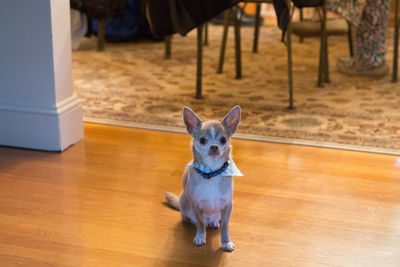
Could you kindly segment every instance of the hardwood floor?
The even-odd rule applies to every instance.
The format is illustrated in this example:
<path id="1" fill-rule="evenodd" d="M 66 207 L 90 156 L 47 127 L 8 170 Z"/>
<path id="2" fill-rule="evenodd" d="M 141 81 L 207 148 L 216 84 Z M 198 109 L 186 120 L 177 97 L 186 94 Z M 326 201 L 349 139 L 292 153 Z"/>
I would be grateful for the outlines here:
<path id="1" fill-rule="evenodd" d="M 49 153 L 0 147 L 0 266 L 178 266 L 182 265 L 229 266 L 400 266 L 400 159 L 394 156 L 237 140 L 233 141 L 235 162 L 245 176 L 235 178 L 234 208 L 230 226 L 231 237 L 237 248 L 232 254 L 220 250 L 219 230 L 208 231 L 207 244 L 201 248 L 192 245 L 195 231 L 193 226 L 181 223 L 179 213 L 164 205 L 163 191 L 179 193 L 181 189 L 181 175 L 186 164 L 191 158 L 188 135 L 176 134 L 91 124 L 85 124 L 85 139 L 62 153 Z"/>

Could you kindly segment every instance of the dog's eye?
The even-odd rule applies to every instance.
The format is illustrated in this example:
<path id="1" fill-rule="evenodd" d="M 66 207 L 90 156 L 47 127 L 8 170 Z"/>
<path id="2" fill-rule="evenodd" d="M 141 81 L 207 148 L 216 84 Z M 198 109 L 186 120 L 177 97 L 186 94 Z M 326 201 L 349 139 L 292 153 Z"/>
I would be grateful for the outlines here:
<path id="1" fill-rule="evenodd" d="M 221 137 L 220 140 L 220 142 L 223 146 L 225 144 L 227 140 L 226 139 L 225 137 Z"/>
<path id="2" fill-rule="evenodd" d="M 202 137 L 199 139 L 200 144 L 204 145 L 205 143 L 206 145 L 207 139 L 203 137 Z"/>

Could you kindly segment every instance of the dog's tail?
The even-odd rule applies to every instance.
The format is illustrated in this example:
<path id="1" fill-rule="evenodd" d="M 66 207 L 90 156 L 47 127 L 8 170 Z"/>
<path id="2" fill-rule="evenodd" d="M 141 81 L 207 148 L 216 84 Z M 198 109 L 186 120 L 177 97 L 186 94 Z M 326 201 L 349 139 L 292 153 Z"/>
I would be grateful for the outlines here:
<path id="1" fill-rule="evenodd" d="M 179 204 L 179 200 L 178 196 L 170 192 L 167 192 L 164 194 L 167 201 L 169 205 L 173 208 L 177 210 L 180 210 Z"/>

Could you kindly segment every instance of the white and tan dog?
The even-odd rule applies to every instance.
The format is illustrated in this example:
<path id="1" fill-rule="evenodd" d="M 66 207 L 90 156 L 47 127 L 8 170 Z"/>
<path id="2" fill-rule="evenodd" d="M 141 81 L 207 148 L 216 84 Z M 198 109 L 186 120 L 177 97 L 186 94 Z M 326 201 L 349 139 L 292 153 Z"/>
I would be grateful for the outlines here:
<path id="1" fill-rule="evenodd" d="M 198 246 L 206 244 L 206 228 L 219 228 L 221 220 L 221 238 L 222 248 L 226 251 L 233 251 L 235 247 L 229 236 L 228 228 L 232 210 L 233 184 L 233 176 L 243 176 L 237 168 L 231 158 L 231 150 L 230 139 L 237 129 L 240 120 L 241 112 L 240 107 L 236 106 L 231 110 L 221 122 L 212 120 L 203 123 L 190 108 L 184 107 L 183 112 L 183 119 L 189 133 L 193 138 L 192 142 L 193 160 L 186 168 L 183 175 L 183 191 L 179 197 L 169 192 L 164 193 L 168 203 L 174 208 L 181 211 L 182 220 L 194 224 L 197 230 L 193 243 Z"/>

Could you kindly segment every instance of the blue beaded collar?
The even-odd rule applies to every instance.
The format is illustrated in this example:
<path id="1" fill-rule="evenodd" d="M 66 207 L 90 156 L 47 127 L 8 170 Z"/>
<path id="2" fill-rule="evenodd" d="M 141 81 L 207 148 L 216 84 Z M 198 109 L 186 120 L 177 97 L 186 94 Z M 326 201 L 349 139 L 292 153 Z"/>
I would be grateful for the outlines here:
<path id="1" fill-rule="evenodd" d="M 215 171 L 209 172 L 205 172 L 201 170 L 200 171 L 200 167 L 198 163 L 194 163 L 195 167 L 194 168 L 198 174 L 200 174 L 203 178 L 208 179 L 219 175 L 223 172 L 228 168 L 229 164 L 228 162 L 225 162 L 220 169 L 219 169 Z"/>
<path id="2" fill-rule="evenodd" d="M 209 179 L 216 176 L 243 176 L 243 175 L 237 167 L 232 159 L 230 159 L 219 169 L 214 171 L 214 170 L 193 161 L 188 164 L 189 165 L 187 166 L 192 168 L 205 179 Z"/>

